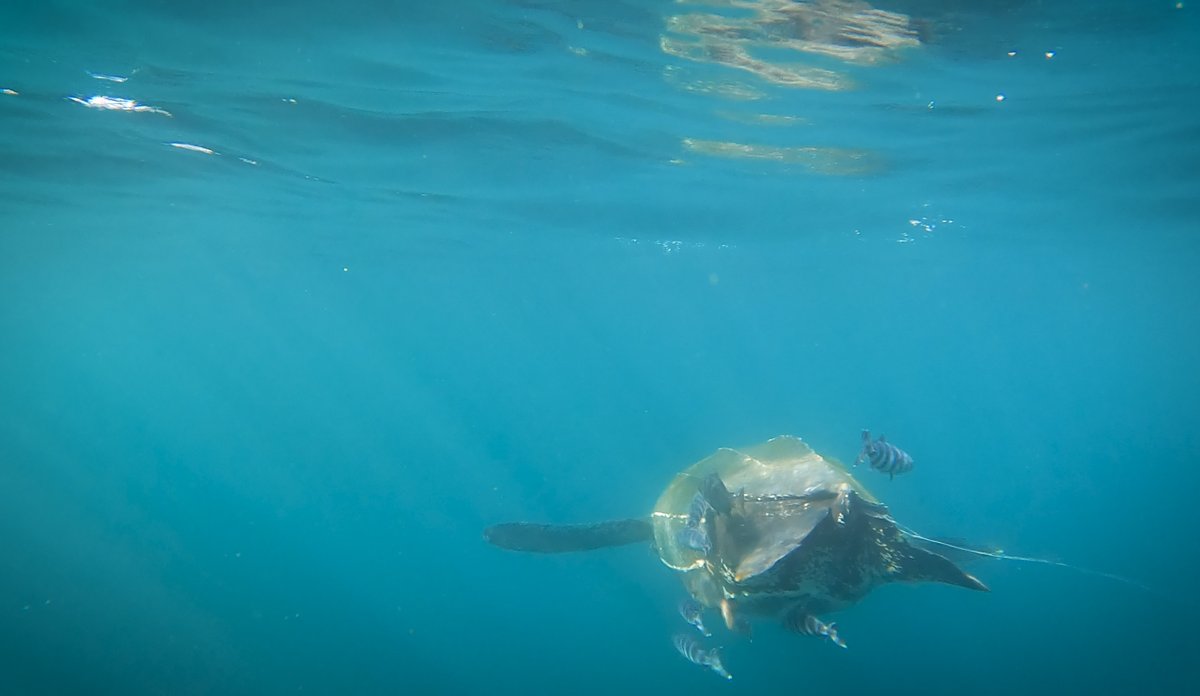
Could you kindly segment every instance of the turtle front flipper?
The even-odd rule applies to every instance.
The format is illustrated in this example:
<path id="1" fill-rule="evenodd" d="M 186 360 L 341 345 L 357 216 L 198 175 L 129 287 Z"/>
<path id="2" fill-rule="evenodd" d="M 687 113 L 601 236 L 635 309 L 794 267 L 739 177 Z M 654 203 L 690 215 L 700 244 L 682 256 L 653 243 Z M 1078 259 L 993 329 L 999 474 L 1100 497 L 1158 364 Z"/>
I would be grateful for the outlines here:
<path id="1" fill-rule="evenodd" d="M 650 520 L 645 517 L 586 524 L 554 525 L 518 522 L 494 525 L 484 530 L 484 538 L 495 546 L 510 550 L 543 553 L 558 553 L 591 550 L 648 541 L 653 538 L 653 528 Z"/>
<path id="2" fill-rule="evenodd" d="M 904 558 L 899 570 L 899 574 L 892 579 L 903 581 L 934 581 L 980 591 L 990 591 L 988 587 L 974 576 L 964 571 L 951 561 L 940 555 L 904 542 L 902 545 Z"/>

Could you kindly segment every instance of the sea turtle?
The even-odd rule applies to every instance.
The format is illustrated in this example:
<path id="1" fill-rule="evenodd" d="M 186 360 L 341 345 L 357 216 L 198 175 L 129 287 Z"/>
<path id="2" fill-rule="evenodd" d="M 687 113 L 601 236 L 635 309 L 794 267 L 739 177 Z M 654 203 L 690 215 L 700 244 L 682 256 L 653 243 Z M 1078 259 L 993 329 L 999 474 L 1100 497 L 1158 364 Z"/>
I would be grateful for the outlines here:
<path id="1" fill-rule="evenodd" d="M 897 581 L 935 581 L 986 592 L 985 585 L 944 557 L 920 546 L 921 537 L 912 537 L 892 519 L 888 511 L 840 462 L 819 455 L 797 437 L 783 436 L 740 450 L 723 448 L 676 475 L 659 498 L 650 517 L 583 525 L 501 524 L 486 529 L 484 538 L 502 548 L 534 552 L 562 552 L 594 549 L 652 539 L 662 563 L 681 574 L 689 594 L 706 607 L 719 610 L 730 630 L 746 626 L 746 616 L 775 616 L 800 633 L 816 614 L 843 609 L 864 597 L 874 586 Z"/>

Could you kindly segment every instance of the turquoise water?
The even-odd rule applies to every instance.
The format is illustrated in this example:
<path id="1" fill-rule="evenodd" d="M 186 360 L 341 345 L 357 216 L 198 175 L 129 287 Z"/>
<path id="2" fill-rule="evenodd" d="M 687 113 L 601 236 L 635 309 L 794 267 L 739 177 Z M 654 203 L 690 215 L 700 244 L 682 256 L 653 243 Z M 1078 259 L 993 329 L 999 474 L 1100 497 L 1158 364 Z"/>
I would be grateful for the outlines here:
<path id="1" fill-rule="evenodd" d="M 1199 8 L 1172 2 L 895 2 L 880 7 L 911 18 L 910 45 L 857 55 L 858 63 L 761 39 L 794 37 L 797 26 L 752 24 L 772 3 L 577 2 L 329 3 L 16 2 L 0 6 L 0 593 L 0 691 L 6 694 L 543 693 L 1049 693 L 1185 693 L 1197 683 L 1194 517 L 1200 278 Z M 1126 577 L 1135 584 L 1053 566 L 994 561 L 972 564 L 990 595 L 931 585 L 882 587 L 837 619 L 848 651 L 762 623 L 752 643 L 722 634 L 731 683 L 682 660 L 671 646 L 681 585 L 646 546 L 562 556 L 513 555 L 487 546 L 480 530 L 502 520 L 577 522 L 646 514 L 675 471 L 715 450 L 791 432 L 844 461 L 856 456 L 861 428 L 882 432 L 913 455 L 917 468 L 892 482 L 870 470 L 861 476 L 907 526 Z M 846 90 L 787 85 L 769 66 L 822 75 Z M 704 23 L 740 27 L 733 43 L 704 44 L 732 32 L 686 30 Z"/>

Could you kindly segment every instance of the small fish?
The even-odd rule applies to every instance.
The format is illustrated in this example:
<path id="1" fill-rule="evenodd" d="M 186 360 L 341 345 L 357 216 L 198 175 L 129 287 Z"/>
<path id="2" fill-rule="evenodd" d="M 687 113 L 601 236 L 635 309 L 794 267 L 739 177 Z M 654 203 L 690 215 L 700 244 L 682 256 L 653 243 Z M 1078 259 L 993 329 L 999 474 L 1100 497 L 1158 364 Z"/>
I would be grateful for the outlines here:
<path id="1" fill-rule="evenodd" d="M 708 651 L 702 647 L 700 643 L 689 634 L 674 634 L 672 641 L 678 652 L 686 659 L 695 664 L 707 667 L 726 679 L 732 679 L 732 675 L 722 665 L 719 647 Z"/>
<path id="2" fill-rule="evenodd" d="M 702 492 L 697 492 L 693 497 L 689 505 L 688 516 L 684 528 L 677 533 L 678 542 L 684 546 L 702 552 L 706 557 L 711 551 L 712 545 L 707 522 L 707 515 L 712 509 Z"/>
<path id="3" fill-rule="evenodd" d="M 855 466 L 864 461 L 869 461 L 871 467 L 888 474 L 892 479 L 897 474 L 905 473 L 913 469 L 913 461 L 910 455 L 885 440 L 885 436 L 880 436 L 876 441 L 872 442 L 869 430 L 864 430 L 862 434 L 863 448 L 855 462 Z"/>
<path id="4" fill-rule="evenodd" d="M 688 516 L 686 524 L 688 528 L 698 528 L 705 520 L 708 511 L 713 509 L 702 492 L 697 492 L 690 503 L 688 511 Z"/>
<path id="5" fill-rule="evenodd" d="M 677 540 L 684 546 L 700 552 L 706 556 L 711 552 L 712 546 L 711 540 L 706 530 L 702 527 L 685 527 L 677 532 Z"/>
<path id="6" fill-rule="evenodd" d="M 679 613 L 685 621 L 696 628 L 703 636 L 708 637 L 712 635 L 710 631 L 705 627 L 703 620 L 703 608 L 701 604 L 693 599 L 689 598 L 680 601 L 678 608 Z"/>
<path id="7" fill-rule="evenodd" d="M 839 636 L 836 623 L 827 624 L 810 614 L 798 612 L 788 615 L 787 627 L 796 633 L 827 638 L 836 645 L 842 648 L 847 648 L 847 644 Z"/>

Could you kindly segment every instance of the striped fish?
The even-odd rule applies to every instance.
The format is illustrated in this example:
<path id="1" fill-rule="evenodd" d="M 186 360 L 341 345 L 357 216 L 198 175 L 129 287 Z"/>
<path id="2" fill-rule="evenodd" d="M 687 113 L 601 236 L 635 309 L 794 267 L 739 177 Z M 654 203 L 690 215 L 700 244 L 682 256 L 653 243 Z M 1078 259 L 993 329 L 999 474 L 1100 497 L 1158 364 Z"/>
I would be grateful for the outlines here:
<path id="1" fill-rule="evenodd" d="M 703 623 L 703 608 L 701 604 L 694 599 L 688 598 L 680 601 L 678 607 L 679 614 L 686 622 L 693 626 L 704 636 L 708 637 L 712 635 Z"/>
<path id="2" fill-rule="evenodd" d="M 690 635 L 680 633 L 673 636 L 672 641 L 678 652 L 686 659 L 695 664 L 707 667 L 726 679 L 732 679 L 732 675 L 725 669 L 721 661 L 719 647 L 708 651 L 694 638 Z"/>
<path id="3" fill-rule="evenodd" d="M 711 540 L 705 528 L 701 527 L 686 527 L 678 531 L 677 536 L 677 540 L 684 546 L 700 552 L 705 556 L 708 556 L 712 548 Z"/>
<path id="4" fill-rule="evenodd" d="M 697 492 L 689 504 L 688 516 L 684 528 L 677 532 L 677 540 L 682 545 L 700 552 L 706 556 L 711 552 L 712 545 L 708 530 L 708 513 L 713 509 L 702 492 Z"/>
<path id="5" fill-rule="evenodd" d="M 836 623 L 826 624 L 813 615 L 801 612 L 794 612 L 787 617 L 787 627 L 796 633 L 827 638 L 836 645 L 842 648 L 847 648 L 846 643 L 839 636 Z"/>
<path id="6" fill-rule="evenodd" d="M 863 447 L 855 463 L 855 467 L 864 461 L 869 461 L 871 467 L 888 474 L 892 479 L 897 474 L 903 474 L 913 469 L 913 461 L 910 455 L 885 440 L 885 436 L 880 436 L 876 441 L 872 441 L 869 430 L 863 430 L 862 435 Z"/>
<path id="7" fill-rule="evenodd" d="M 698 527 L 704 522 L 708 512 L 713 509 L 709 503 L 703 492 L 697 492 L 689 504 L 688 515 L 686 526 L 692 528 Z"/>

